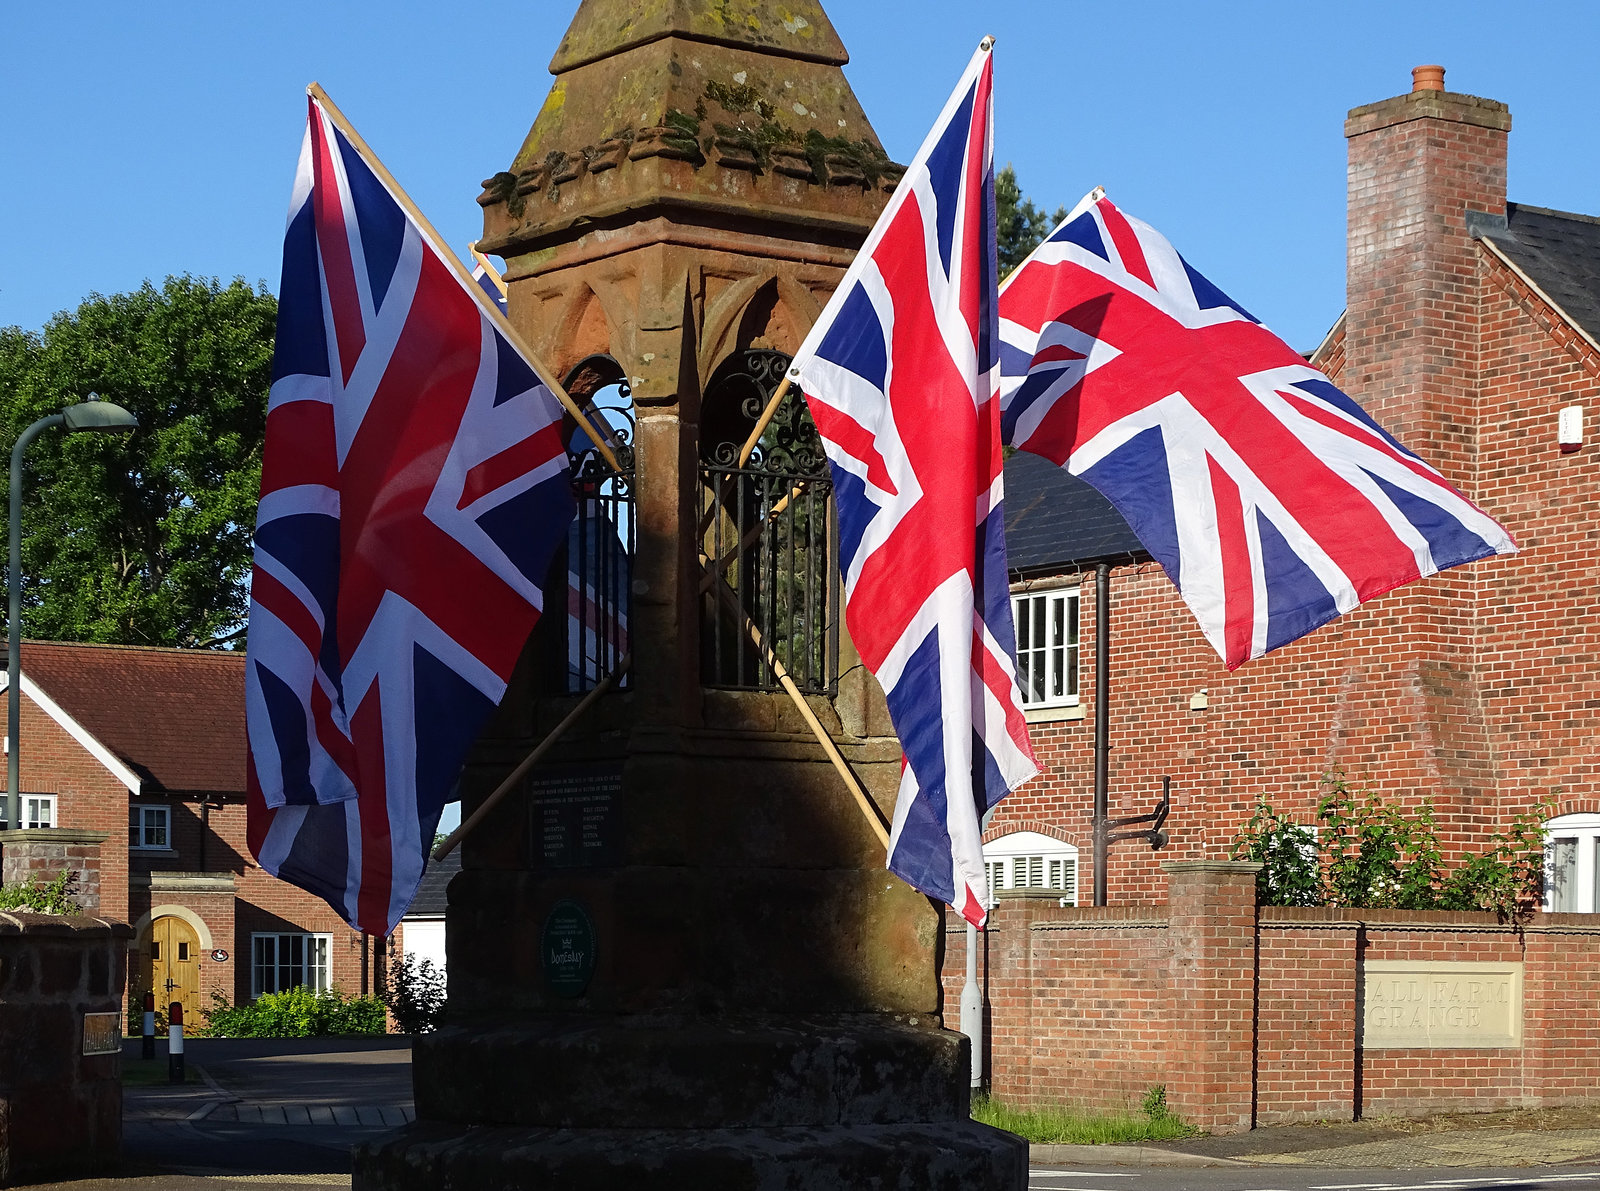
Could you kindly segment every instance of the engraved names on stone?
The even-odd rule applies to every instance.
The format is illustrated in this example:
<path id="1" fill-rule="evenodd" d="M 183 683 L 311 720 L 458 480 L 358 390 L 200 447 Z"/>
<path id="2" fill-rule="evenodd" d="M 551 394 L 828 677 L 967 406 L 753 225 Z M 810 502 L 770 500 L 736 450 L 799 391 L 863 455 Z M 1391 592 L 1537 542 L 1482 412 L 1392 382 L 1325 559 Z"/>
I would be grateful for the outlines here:
<path id="1" fill-rule="evenodd" d="M 531 849 L 534 862 L 554 868 L 580 868 L 603 867 L 617 863 L 620 840 L 618 800 L 622 787 L 622 766 L 619 761 L 554 765 L 541 768 L 529 779 L 531 811 Z"/>
<path id="2" fill-rule="evenodd" d="M 1362 1044 L 1365 1049 L 1429 1048 L 1516 1048 L 1522 1046 L 1522 963 L 1368 961 L 1363 964 Z"/>

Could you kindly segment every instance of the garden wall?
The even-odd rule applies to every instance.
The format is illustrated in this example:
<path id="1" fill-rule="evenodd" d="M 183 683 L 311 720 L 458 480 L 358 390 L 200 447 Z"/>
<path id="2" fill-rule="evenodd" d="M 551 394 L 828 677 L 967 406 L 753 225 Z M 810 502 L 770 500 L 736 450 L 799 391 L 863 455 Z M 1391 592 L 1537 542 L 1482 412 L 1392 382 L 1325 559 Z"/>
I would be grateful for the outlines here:
<path id="1" fill-rule="evenodd" d="M 1168 863 L 1169 902 L 1148 906 L 1062 907 L 1057 896 L 1002 896 L 980 941 L 979 976 L 986 997 L 986 1070 L 994 1095 L 1021 1104 L 1066 1103 L 1121 1110 L 1136 1106 L 1149 1087 L 1164 1085 L 1174 1112 L 1216 1133 L 1296 1121 L 1600 1103 L 1600 1034 L 1592 1028 L 1600 997 L 1600 914 L 1538 914 L 1518 926 L 1475 912 L 1254 908 L 1254 865 L 1203 861 Z M 943 971 L 946 1005 L 954 1010 L 965 978 L 965 930 L 949 929 Z"/>
<path id="2" fill-rule="evenodd" d="M 131 927 L 97 918 L 0 912 L 0 1186 L 29 1181 L 44 1171 L 91 1169 L 115 1161 L 121 1145 L 120 1008 Z"/>

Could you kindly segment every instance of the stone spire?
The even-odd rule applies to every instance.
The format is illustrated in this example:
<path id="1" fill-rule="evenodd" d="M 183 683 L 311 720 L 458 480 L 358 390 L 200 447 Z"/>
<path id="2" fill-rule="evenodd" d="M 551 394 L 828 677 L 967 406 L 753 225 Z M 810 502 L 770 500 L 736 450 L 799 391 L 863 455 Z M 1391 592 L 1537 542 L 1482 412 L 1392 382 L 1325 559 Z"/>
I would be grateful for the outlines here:
<path id="1" fill-rule="evenodd" d="M 510 258 L 529 245 L 572 228 L 622 216 L 631 224 L 654 204 L 785 219 L 851 233 L 859 243 L 902 171 L 890 162 L 840 68 L 849 57 L 820 5 L 811 0 L 584 0 L 550 66 L 556 80 L 510 168 L 488 180 L 479 201 L 486 209 L 485 249 Z"/>

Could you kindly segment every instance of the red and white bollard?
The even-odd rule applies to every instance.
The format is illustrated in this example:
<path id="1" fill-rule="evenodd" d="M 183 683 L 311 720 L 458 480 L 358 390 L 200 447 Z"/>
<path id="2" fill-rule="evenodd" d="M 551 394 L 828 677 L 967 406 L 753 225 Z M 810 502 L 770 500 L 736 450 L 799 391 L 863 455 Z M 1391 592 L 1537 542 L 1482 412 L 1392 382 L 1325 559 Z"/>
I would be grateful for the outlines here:
<path id="1" fill-rule="evenodd" d="M 170 1005 L 169 1022 L 169 1082 L 177 1084 L 184 1082 L 183 1008 L 181 1003 L 174 1001 Z"/>
<path id="2" fill-rule="evenodd" d="M 155 1001 L 153 991 L 147 991 L 144 996 L 143 1011 L 141 1057 L 146 1060 L 152 1060 L 156 1057 L 155 1044 Z"/>

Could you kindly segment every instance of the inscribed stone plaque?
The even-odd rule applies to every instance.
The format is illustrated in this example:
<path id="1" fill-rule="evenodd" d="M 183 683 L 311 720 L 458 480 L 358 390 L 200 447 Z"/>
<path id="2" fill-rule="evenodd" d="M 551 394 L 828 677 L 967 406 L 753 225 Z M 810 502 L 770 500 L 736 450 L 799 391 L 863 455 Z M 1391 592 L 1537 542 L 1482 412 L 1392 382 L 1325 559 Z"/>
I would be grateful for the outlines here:
<path id="1" fill-rule="evenodd" d="M 529 780 L 531 815 L 531 854 L 534 861 L 555 868 L 579 868 L 602 867 L 618 864 L 620 845 L 619 797 L 622 787 L 622 762 L 556 764 L 541 768 Z"/>
<path id="2" fill-rule="evenodd" d="M 1519 1048 L 1522 1044 L 1522 963 L 1370 961 L 1363 964 L 1362 1043 L 1366 1049 L 1423 1048 Z"/>
<path id="3" fill-rule="evenodd" d="M 564 998 L 576 998 L 584 993 L 592 977 L 595 965 L 596 939 L 592 921 L 581 905 L 570 899 L 563 899 L 555 904 L 548 915 L 541 933 L 541 962 L 547 984 L 554 995 Z"/>
<path id="4" fill-rule="evenodd" d="M 87 1012 L 83 1016 L 82 1054 L 86 1056 L 119 1053 L 121 1045 L 121 1014 L 116 1012 Z"/>

